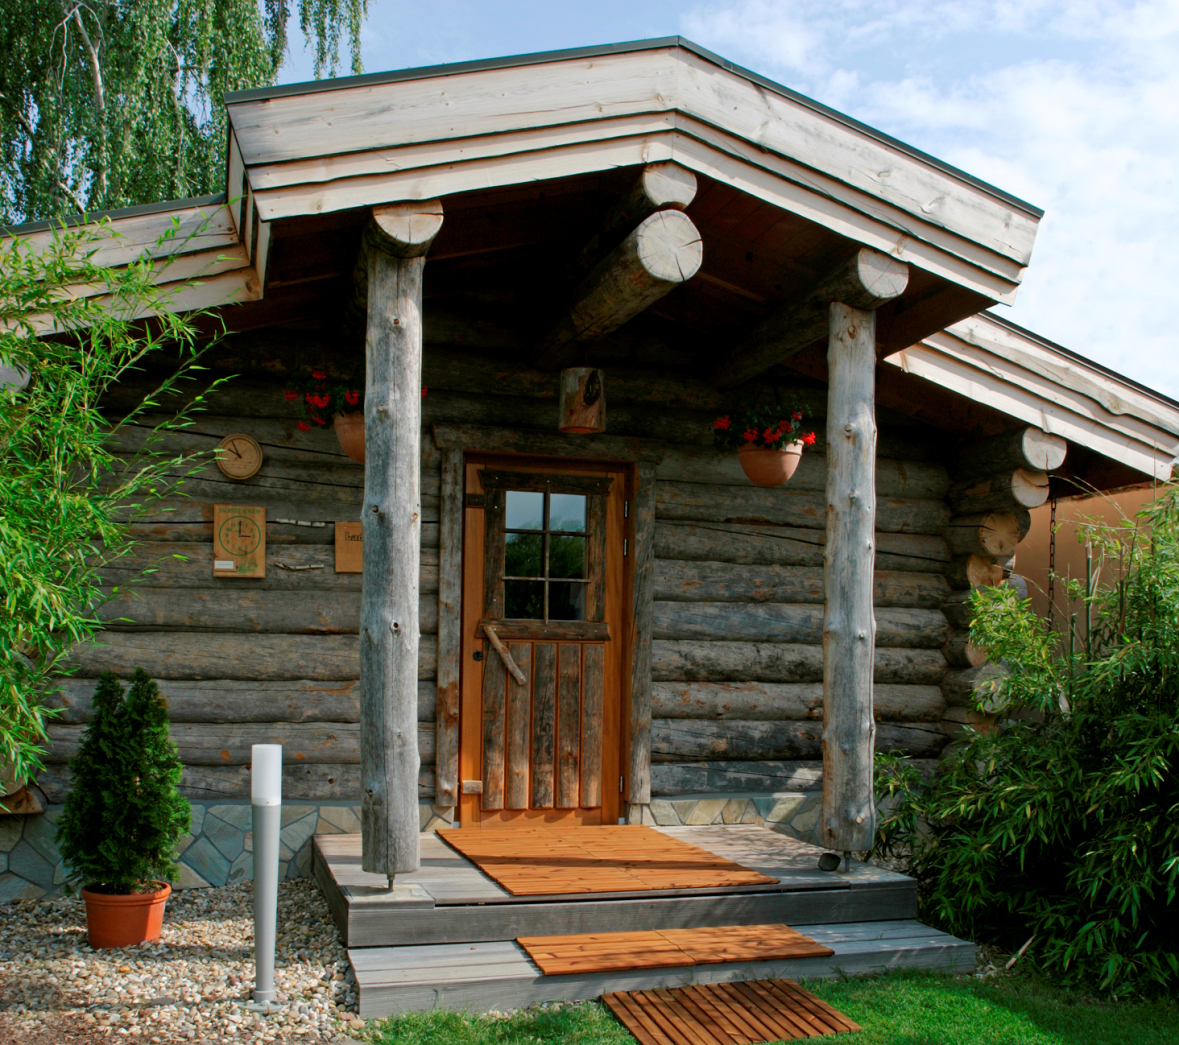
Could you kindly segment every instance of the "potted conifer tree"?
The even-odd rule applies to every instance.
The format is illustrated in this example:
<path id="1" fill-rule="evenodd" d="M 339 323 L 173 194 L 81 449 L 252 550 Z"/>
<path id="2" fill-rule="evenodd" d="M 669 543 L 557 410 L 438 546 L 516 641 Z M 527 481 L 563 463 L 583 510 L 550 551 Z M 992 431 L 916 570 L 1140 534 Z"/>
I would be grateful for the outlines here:
<path id="1" fill-rule="evenodd" d="M 112 672 L 101 676 L 93 700 L 92 717 L 77 754 L 71 759 L 72 787 L 57 825 L 57 839 L 71 885 L 80 885 L 86 904 L 89 941 L 94 948 L 125 947 L 159 938 L 166 899 L 172 890 L 167 880 L 177 877 L 176 851 L 181 837 L 191 826 L 191 806 L 177 791 L 182 769 L 177 750 L 169 736 L 166 704 L 155 683 L 143 669 L 137 669 L 127 693 Z"/>

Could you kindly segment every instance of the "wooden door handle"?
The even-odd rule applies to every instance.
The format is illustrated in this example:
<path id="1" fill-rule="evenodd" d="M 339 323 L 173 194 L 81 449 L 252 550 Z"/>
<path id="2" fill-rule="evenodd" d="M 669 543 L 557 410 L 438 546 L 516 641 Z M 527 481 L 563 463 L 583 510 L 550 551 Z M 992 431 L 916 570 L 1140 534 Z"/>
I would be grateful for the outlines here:
<path id="1" fill-rule="evenodd" d="M 494 648 L 501 658 L 506 668 L 519 685 L 526 684 L 526 677 L 521 669 L 516 665 L 509 652 L 496 633 L 494 626 L 483 621 L 482 629 Z"/>

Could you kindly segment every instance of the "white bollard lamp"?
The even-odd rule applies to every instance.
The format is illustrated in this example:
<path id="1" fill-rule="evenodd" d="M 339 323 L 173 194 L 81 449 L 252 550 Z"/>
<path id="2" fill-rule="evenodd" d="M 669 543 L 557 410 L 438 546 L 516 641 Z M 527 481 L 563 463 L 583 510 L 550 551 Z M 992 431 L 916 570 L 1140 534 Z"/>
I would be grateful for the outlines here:
<path id="1" fill-rule="evenodd" d="M 261 1013 L 274 1012 L 276 996 L 274 973 L 276 939 L 278 874 L 281 813 L 282 746 L 269 744 L 252 745 L 251 789 L 253 833 L 255 952 L 255 985 L 252 1002 L 245 1005 L 248 1010 Z"/>

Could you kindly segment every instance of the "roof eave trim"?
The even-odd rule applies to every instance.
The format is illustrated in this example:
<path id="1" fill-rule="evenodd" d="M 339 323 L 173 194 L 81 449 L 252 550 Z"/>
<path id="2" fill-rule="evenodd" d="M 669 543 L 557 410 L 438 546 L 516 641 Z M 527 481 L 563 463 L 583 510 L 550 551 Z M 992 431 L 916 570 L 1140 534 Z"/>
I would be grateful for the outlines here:
<path id="1" fill-rule="evenodd" d="M 815 111 L 910 157 L 934 167 L 983 191 L 1039 220 L 1045 215 L 1042 209 L 968 173 L 857 120 L 718 55 L 683 37 L 675 36 L 461 62 L 229 92 L 222 95 L 226 105 L 369 86 L 497 69 L 583 59 L 636 51 L 682 48 L 769 91 Z"/>
<path id="2" fill-rule="evenodd" d="M 164 201 L 85 214 L 69 214 L 51 219 L 24 223 L 11 226 L 0 226 L 0 236 L 11 237 L 47 231 L 57 228 L 77 227 L 96 223 L 106 219 L 117 220 L 173 211 L 193 209 L 205 206 L 219 206 L 227 203 L 227 194 L 223 192 L 206 196 Z"/>

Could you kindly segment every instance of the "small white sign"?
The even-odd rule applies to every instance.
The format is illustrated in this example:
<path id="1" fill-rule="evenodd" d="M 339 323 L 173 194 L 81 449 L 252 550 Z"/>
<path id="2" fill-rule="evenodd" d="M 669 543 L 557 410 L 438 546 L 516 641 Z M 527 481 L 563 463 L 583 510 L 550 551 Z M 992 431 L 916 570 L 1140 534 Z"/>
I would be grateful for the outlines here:
<path id="1" fill-rule="evenodd" d="M 231 570 L 235 569 L 236 563 L 232 560 L 215 560 L 214 565 L 214 570 Z"/>

